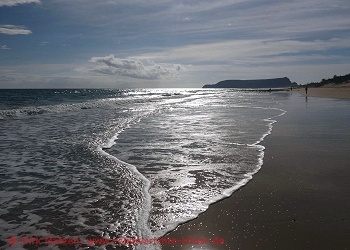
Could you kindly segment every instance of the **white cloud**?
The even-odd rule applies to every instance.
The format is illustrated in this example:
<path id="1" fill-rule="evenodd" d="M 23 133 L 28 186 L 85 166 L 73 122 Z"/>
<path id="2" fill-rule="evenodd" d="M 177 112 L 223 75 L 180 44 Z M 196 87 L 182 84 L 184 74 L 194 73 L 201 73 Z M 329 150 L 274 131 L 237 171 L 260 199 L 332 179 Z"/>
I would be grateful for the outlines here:
<path id="1" fill-rule="evenodd" d="M 28 35 L 33 33 L 24 26 L 8 25 L 7 25 L 0 25 L 0 34 L 13 35 Z"/>
<path id="2" fill-rule="evenodd" d="M 270 61 L 272 57 L 282 56 L 288 60 L 288 57 L 292 57 L 296 55 L 304 54 L 304 56 L 308 57 L 308 52 L 313 54 L 317 52 L 322 53 L 334 49 L 339 49 L 350 48 L 350 38 L 336 38 L 328 40 L 301 41 L 297 40 L 278 40 L 268 39 L 231 40 L 222 42 L 193 45 L 188 45 L 157 52 L 142 55 L 143 58 L 154 60 L 170 60 L 190 63 L 195 64 L 209 62 L 216 65 L 219 62 L 226 64 L 245 63 L 252 63 L 256 62 L 265 63 L 266 59 Z M 295 56 L 292 60 L 295 61 Z M 302 57 L 299 58 L 302 62 Z"/>
<path id="3" fill-rule="evenodd" d="M 4 81 L 8 82 L 10 81 L 14 81 L 17 80 L 13 77 L 11 77 L 4 75 L 0 75 L 0 81 Z"/>
<path id="4" fill-rule="evenodd" d="M 1 50 L 8 50 L 11 49 L 7 47 L 7 45 L 2 45 L 1 48 Z"/>
<path id="5" fill-rule="evenodd" d="M 44 46 L 50 43 L 46 41 L 44 41 L 39 43 L 40 46 Z"/>
<path id="6" fill-rule="evenodd" d="M 190 64 L 193 66 L 187 66 L 187 72 L 186 77 L 191 78 L 193 82 L 214 83 L 223 79 L 244 79 L 265 78 L 282 77 L 286 76 L 299 83 L 306 83 L 312 81 L 317 81 L 325 77 L 329 77 L 335 74 L 340 75 L 348 73 L 345 69 L 344 65 L 348 65 L 348 54 L 336 54 L 332 51 L 347 51 L 350 47 L 350 37 L 345 37 L 322 40 L 313 40 L 305 41 L 294 39 L 285 40 L 271 39 L 261 39 L 229 40 L 221 42 L 217 42 L 182 46 L 164 49 L 139 55 L 138 58 L 153 60 L 160 62 L 165 61 L 176 61 L 186 65 Z M 318 73 L 322 72 L 318 78 L 312 71 L 307 71 L 306 69 L 312 69 Z M 326 71 L 327 65 L 332 65 Z M 306 70 L 302 74 L 302 69 Z M 295 72 L 293 69 L 299 69 Z"/>
<path id="7" fill-rule="evenodd" d="M 153 80 L 158 79 L 164 76 L 166 77 L 170 77 L 180 71 L 184 70 L 184 67 L 179 64 L 173 65 L 165 65 L 155 64 L 153 61 L 149 60 L 146 61 L 146 66 L 141 60 L 135 59 L 125 59 L 115 58 L 113 54 L 103 57 L 92 57 L 90 61 L 99 65 L 92 69 L 88 69 L 88 71 L 111 75 L 117 75 L 129 77 L 138 79 Z"/>
<path id="8" fill-rule="evenodd" d="M 109 0 L 102 0 L 98 1 L 86 0 L 83 6 L 80 1 L 69 1 L 65 5 L 72 13 L 69 18 L 79 17 L 81 21 L 94 25 L 98 23 L 127 34 L 130 29 L 140 35 L 160 32 L 176 36 L 179 34 L 202 38 L 198 35 L 207 36 L 211 33 L 221 39 L 236 32 L 236 37 L 243 35 L 249 38 L 256 36 L 265 37 L 278 37 L 282 38 L 303 36 L 311 34 L 317 36 L 319 32 L 347 30 L 350 24 L 349 14 L 350 6 L 347 0 L 305 0 L 281 1 L 227 0 L 207 1 L 203 0 L 183 1 L 146 1 L 126 0 L 114 1 L 112 6 Z M 96 13 L 106 13 L 102 15 L 96 15 Z"/>
<path id="9" fill-rule="evenodd" d="M 40 0 L 0 0 L 0 7 L 5 6 L 14 6 L 22 4 L 35 3 L 40 3 Z"/>

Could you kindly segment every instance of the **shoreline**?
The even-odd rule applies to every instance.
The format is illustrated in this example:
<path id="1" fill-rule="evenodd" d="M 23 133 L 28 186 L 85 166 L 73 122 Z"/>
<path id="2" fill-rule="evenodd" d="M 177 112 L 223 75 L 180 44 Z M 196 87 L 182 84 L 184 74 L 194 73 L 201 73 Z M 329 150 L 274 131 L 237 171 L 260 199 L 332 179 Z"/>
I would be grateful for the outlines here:
<path id="1" fill-rule="evenodd" d="M 347 84 L 333 85 L 331 84 L 316 88 L 314 87 L 309 87 L 307 96 L 314 97 L 330 98 L 345 99 L 350 99 L 350 83 L 345 83 Z M 292 92 L 296 92 L 306 96 L 304 88 L 297 88 L 292 90 Z"/>
<path id="2" fill-rule="evenodd" d="M 345 130 L 347 122 L 343 111 L 350 106 L 348 102 L 341 102 L 343 106 L 338 108 L 339 102 L 330 99 L 326 100 L 312 97 L 306 99 L 302 96 L 291 95 L 289 109 L 285 115 L 278 118 L 273 127 L 272 134 L 266 137 L 261 144 L 266 147 L 263 166 L 248 184 L 242 187 L 231 196 L 212 205 L 195 219 L 181 225 L 175 230 L 166 235 L 165 238 L 185 239 L 207 239 L 206 244 L 192 244 L 163 245 L 161 249 L 188 249 L 192 247 L 207 249 L 346 249 L 350 244 L 350 185 L 347 181 L 350 177 L 350 169 L 346 167 L 348 163 L 346 136 L 338 125 L 336 121 L 345 121 Z M 329 115 L 336 115 L 338 119 L 330 121 L 321 115 L 325 113 Z M 224 240 L 224 244 L 214 244 L 214 239 L 219 243 L 220 238 Z M 321 107 L 324 102 L 326 107 Z"/>

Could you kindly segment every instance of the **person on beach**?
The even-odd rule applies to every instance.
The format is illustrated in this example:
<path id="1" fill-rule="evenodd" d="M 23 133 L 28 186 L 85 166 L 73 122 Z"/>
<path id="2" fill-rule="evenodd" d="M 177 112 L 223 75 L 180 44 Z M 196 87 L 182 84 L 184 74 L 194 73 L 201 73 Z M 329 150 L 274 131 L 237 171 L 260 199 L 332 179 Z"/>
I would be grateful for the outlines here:
<path id="1" fill-rule="evenodd" d="M 306 96 L 307 94 L 308 88 L 307 84 L 305 88 Z"/>

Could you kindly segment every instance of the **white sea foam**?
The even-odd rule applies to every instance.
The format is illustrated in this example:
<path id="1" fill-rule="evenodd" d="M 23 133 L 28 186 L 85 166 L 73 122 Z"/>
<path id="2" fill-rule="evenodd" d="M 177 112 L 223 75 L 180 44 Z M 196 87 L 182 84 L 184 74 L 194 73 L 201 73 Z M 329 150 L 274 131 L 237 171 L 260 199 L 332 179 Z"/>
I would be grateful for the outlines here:
<path id="1" fill-rule="evenodd" d="M 2 172 L 0 195 L 3 204 L 0 210 L 1 219 L 0 232 L 4 243 L 8 237 L 15 235 L 80 237 L 83 241 L 86 237 L 106 238 L 139 237 L 147 238 L 160 237 L 184 221 L 191 220 L 207 209 L 210 204 L 230 195 L 236 190 L 247 183 L 262 165 L 264 147 L 259 144 L 271 131 L 274 118 L 285 113 L 276 107 L 276 101 L 254 93 L 240 93 L 224 90 L 160 90 L 126 92 L 123 98 L 104 98 L 76 103 L 67 103 L 35 107 L 23 107 L 10 110 L 1 110 L 2 122 L 2 140 L 0 146 L 0 168 Z M 130 244 L 129 248 L 145 249 L 146 245 L 134 246 Z M 147 245 L 151 249 L 160 249 L 160 245 Z M 105 245 L 94 248 L 104 249 Z"/>
<path id="2" fill-rule="evenodd" d="M 284 110 L 269 107 L 270 103 L 265 103 L 261 106 L 257 106 L 253 99 L 248 102 L 244 99 L 234 98 L 236 93 L 224 97 L 220 95 L 215 96 L 210 93 L 210 98 L 194 98 L 186 102 L 180 103 L 156 115 L 145 118 L 141 122 L 122 132 L 115 144 L 108 152 L 138 167 L 139 171 L 151 181 L 150 191 L 153 201 L 153 206 L 150 219 L 151 229 L 158 238 L 172 230 L 179 224 L 194 218 L 206 210 L 209 205 L 231 195 L 234 191 L 247 184 L 254 174 L 258 172 L 263 162 L 263 146 L 258 144 L 271 132 L 274 117 L 284 114 Z"/>

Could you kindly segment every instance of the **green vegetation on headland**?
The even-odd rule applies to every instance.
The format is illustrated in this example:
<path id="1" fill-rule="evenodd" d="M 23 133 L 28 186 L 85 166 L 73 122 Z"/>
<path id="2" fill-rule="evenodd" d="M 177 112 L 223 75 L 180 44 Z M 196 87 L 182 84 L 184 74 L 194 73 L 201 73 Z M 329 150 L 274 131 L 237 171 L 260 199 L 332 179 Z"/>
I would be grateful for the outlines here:
<path id="1" fill-rule="evenodd" d="M 325 79 L 323 79 L 319 82 L 312 82 L 307 84 L 308 87 L 321 87 L 325 85 L 330 84 L 338 85 L 346 83 L 350 83 L 350 74 L 346 74 L 348 75 L 340 76 L 334 75 L 333 78 Z"/>

